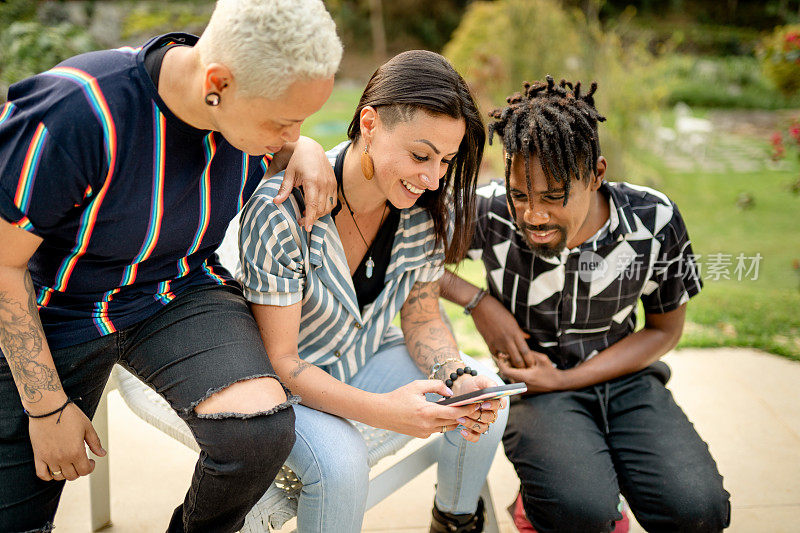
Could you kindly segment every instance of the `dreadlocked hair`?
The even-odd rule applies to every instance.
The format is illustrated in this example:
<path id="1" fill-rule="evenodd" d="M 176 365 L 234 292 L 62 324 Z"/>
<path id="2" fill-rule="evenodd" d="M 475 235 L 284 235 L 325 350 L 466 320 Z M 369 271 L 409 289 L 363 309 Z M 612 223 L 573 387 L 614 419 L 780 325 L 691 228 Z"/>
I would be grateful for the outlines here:
<path id="1" fill-rule="evenodd" d="M 515 154 L 521 154 L 524 158 L 526 184 L 531 198 L 532 186 L 530 168 L 531 155 L 537 154 L 548 183 L 554 181 L 564 186 L 563 205 L 567 205 L 572 179 L 589 181 L 592 174 L 597 172 L 597 161 L 600 155 L 597 123 L 607 120 L 595 108 L 594 96 L 598 84 L 593 81 L 587 94 L 581 94 L 581 82 L 574 84 L 563 79 L 557 85 L 549 74 L 545 82 L 523 83 L 524 90 L 508 97 L 506 107 L 493 110 L 488 115 L 495 120 L 488 125 L 489 143 L 491 145 L 495 133 L 501 138 L 506 156 L 505 163 L 505 179 L 509 206 L 515 220 L 516 213 L 510 197 L 510 178 L 512 161 Z"/>

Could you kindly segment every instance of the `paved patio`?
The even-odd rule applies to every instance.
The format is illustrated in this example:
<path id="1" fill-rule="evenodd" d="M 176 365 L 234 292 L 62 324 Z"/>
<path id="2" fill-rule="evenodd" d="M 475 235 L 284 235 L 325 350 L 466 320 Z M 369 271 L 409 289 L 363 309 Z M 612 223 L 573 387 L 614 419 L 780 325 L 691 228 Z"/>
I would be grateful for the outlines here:
<path id="1" fill-rule="evenodd" d="M 796 532 L 800 520 L 800 363 L 752 350 L 736 349 L 687 349 L 674 352 L 665 357 L 674 372 L 669 386 L 710 447 L 732 495 L 733 519 L 730 531 L 747 532 Z M 182 499 L 189 482 L 195 460 L 195 454 L 139 419 L 128 410 L 117 393 L 113 392 L 109 398 L 110 443 L 104 443 L 110 451 L 112 519 L 114 525 L 105 531 L 116 533 L 164 531 L 173 509 Z M 427 532 L 436 472 L 431 468 L 366 514 L 364 531 L 384 531 L 396 533 Z M 83 478 L 67 485 L 56 520 L 58 533 L 90 532 L 88 479 Z M 504 509 L 516 494 L 518 484 L 512 467 L 499 449 L 489 477 L 502 532 L 509 533 L 516 531 Z M 631 531 L 642 532 L 642 528 L 633 521 Z M 290 531 L 295 526 L 292 520 L 282 531 Z"/>

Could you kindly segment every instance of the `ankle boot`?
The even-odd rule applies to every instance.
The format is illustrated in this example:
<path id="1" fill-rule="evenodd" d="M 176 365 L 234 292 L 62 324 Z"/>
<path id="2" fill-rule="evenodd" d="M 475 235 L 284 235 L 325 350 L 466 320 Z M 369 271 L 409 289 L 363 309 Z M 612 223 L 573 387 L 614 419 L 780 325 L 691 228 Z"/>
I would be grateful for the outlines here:
<path id="1" fill-rule="evenodd" d="M 477 508 L 474 514 L 460 515 L 455 515 L 440 511 L 436 506 L 435 501 L 432 513 L 432 520 L 430 528 L 430 533 L 479 533 L 483 531 L 485 515 L 484 503 L 481 497 L 479 499 Z"/>

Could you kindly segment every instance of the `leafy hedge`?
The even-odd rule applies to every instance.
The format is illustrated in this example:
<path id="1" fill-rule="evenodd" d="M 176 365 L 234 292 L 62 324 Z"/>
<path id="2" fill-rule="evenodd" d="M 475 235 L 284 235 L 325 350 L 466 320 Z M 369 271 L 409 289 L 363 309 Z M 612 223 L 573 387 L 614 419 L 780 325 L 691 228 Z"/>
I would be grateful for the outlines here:
<path id="1" fill-rule="evenodd" d="M 37 22 L 15 22 L 0 31 L 0 100 L 5 100 L 8 86 L 20 80 L 51 68 L 58 63 L 72 56 L 97 49 L 97 44 L 83 28 L 67 23 L 62 23 L 55 26 L 46 26 Z"/>
<path id="2" fill-rule="evenodd" d="M 523 81 L 542 80 L 548 73 L 557 79 L 581 80 L 585 85 L 596 80 L 600 86 L 596 95 L 597 109 L 609 119 L 600 127 L 602 148 L 617 176 L 636 167 L 626 150 L 636 136 L 643 113 L 655 109 L 667 94 L 668 88 L 660 76 L 661 71 L 655 67 L 656 60 L 642 45 L 623 43 L 617 31 L 601 28 L 597 21 L 587 21 L 580 11 L 566 11 L 557 0 L 498 0 L 494 2 L 476 2 L 472 4 L 443 52 L 470 84 L 485 112 L 504 103 L 506 96 L 520 89 Z"/>
<path id="3" fill-rule="evenodd" d="M 763 74 L 759 62 L 755 57 L 739 56 L 722 58 L 716 57 L 695 57 L 683 55 L 670 55 L 663 59 L 664 76 L 669 82 L 668 104 L 683 102 L 693 107 L 724 108 L 775 109 L 800 107 L 800 95 L 793 97 L 786 97 L 777 90 Z"/>
<path id="4" fill-rule="evenodd" d="M 800 92 L 800 25 L 777 27 L 773 33 L 764 39 L 760 51 L 760 56 L 765 74 L 785 96 L 790 96 Z"/>

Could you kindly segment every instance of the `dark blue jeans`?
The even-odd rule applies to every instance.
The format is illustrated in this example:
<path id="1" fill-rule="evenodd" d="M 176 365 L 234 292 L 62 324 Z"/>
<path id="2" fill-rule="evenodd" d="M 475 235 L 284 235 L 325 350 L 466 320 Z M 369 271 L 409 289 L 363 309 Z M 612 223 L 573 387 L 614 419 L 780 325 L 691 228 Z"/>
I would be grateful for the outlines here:
<path id="1" fill-rule="evenodd" d="M 213 393 L 241 380 L 275 375 L 267 357 L 257 326 L 239 289 L 213 285 L 183 294 L 150 318 L 130 328 L 92 341 L 52 352 L 66 394 L 71 398 L 82 397 L 75 403 L 91 418 L 94 414 L 113 365 L 120 364 L 136 375 L 166 399 L 191 428 L 201 451 L 186 498 L 173 515 L 168 531 L 236 531 L 242 527 L 246 514 L 265 492 L 293 447 L 295 437 L 293 403 L 296 398 L 262 413 L 251 414 L 197 415 L 193 408 Z M 5 357 L 0 357 L 0 532 L 47 531 L 51 526 L 65 481 L 43 481 L 36 477 L 27 421 Z"/>
<path id="2" fill-rule="evenodd" d="M 624 495 L 639 523 L 650 532 L 718 532 L 728 526 L 730 519 L 729 495 L 707 447 L 665 386 L 669 371 L 664 363 L 659 362 L 645 370 L 590 388 L 528 396 L 512 403 L 504 439 L 506 455 L 514 465 L 521 482 L 523 503 L 527 516 L 538 532 L 610 532 L 621 517 L 617 510 L 619 492 Z"/>

